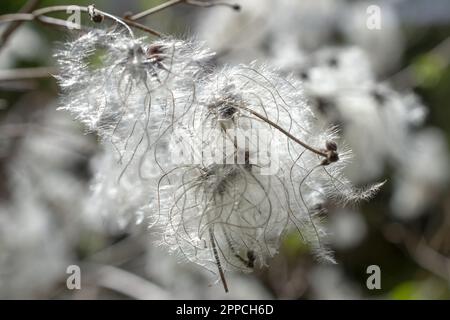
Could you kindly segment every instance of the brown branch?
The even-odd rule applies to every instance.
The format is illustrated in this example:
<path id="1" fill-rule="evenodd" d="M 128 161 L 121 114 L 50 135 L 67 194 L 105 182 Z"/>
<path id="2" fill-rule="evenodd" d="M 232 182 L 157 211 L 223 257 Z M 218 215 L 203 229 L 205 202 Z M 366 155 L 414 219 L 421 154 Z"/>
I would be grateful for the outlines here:
<path id="1" fill-rule="evenodd" d="M 126 17 L 122 19 L 122 20 L 129 25 L 136 28 L 151 34 L 156 36 L 161 38 L 162 34 L 144 25 L 134 21 L 129 18 Z"/>
<path id="2" fill-rule="evenodd" d="M 65 12 L 73 6 L 67 5 L 61 5 L 57 6 L 53 6 L 42 8 L 35 10 L 30 13 L 23 13 L 0 15 L 0 23 L 9 22 L 38 21 L 48 25 L 52 25 L 60 27 L 73 28 L 80 28 L 83 26 L 77 24 L 60 19 L 46 16 L 47 14 L 61 12 Z M 142 30 L 156 36 L 161 36 L 159 32 L 155 31 L 150 28 L 136 22 L 130 20 L 133 19 L 123 19 L 101 11 L 96 9 L 99 13 L 104 13 L 106 18 L 116 22 L 122 22 L 137 29 Z M 77 6 L 78 9 L 83 12 L 88 12 L 89 8 L 82 6 Z"/>
<path id="3" fill-rule="evenodd" d="M 413 259 L 418 265 L 439 277 L 444 279 L 450 283 L 450 259 L 441 254 L 429 246 L 423 238 L 415 239 L 411 234 L 407 234 L 406 238 L 404 241 L 405 246 Z"/>
<path id="4" fill-rule="evenodd" d="M 74 29 L 83 29 L 84 27 L 75 23 L 60 19 L 52 17 L 44 16 L 37 16 L 35 19 L 43 24 L 51 26 L 57 26 L 65 28 Z"/>
<path id="5" fill-rule="evenodd" d="M 208 1 L 186 0 L 170 0 L 157 6 L 141 12 L 136 14 L 129 17 L 129 19 L 134 20 L 138 20 L 143 18 L 161 11 L 168 8 L 182 3 L 193 6 L 202 7 L 225 6 L 233 9 L 234 10 L 240 10 L 240 6 L 237 4 L 231 4 L 226 2 L 218 1 Z"/>
<path id="6" fill-rule="evenodd" d="M 186 4 L 194 6 L 207 8 L 217 6 L 223 6 L 228 7 L 234 10 L 239 11 L 241 7 L 240 6 L 239 4 L 231 4 L 226 2 L 220 1 L 207 1 L 189 0 L 185 0 L 185 2 Z"/>
<path id="7" fill-rule="evenodd" d="M 211 244 L 213 252 L 214 257 L 216 262 L 216 266 L 217 266 L 220 278 L 223 286 L 226 293 L 230 292 L 229 291 L 227 283 L 223 269 L 221 265 L 220 260 L 216 246 L 214 235 L 212 228 L 209 228 L 209 232 Z"/>
<path id="8" fill-rule="evenodd" d="M 43 78 L 49 77 L 57 72 L 57 69 L 53 67 L 38 67 L 34 68 L 23 68 L 8 70 L 0 70 L 0 81 L 11 81 L 28 79 Z"/>
<path id="9" fill-rule="evenodd" d="M 82 266 L 87 268 L 89 273 L 88 278 L 95 282 L 98 286 L 112 290 L 120 293 L 131 298 L 144 300 L 159 299 L 167 299 L 171 297 L 169 292 L 157 285 L 135 274 L 114 266 L 90 264 L 88 263 Z"/>
<path id="10" fill-rule="evenodd" d="M 248 108 L 243 106 L 238 106 L 238 108 L 242 109 L 250 113 L 272 126 L 291 139 L 305 148 L 318 155 L 327 158 L 329 157 L 328 153 L 322 151 L 310 146 L 297 138 L 287 131 L 271 120 L 260 114 L 259 113 Z"/>
<path id="11" fill-rule="evenodd" d="M 450 258 L 442 254 L 430 246 L 422 235 L 418 235 L 404 226 L 397 224 L 393 224 L 390 230 L 384 230 L 383 234 L 386 240 L 397 245 L 400 244 L 404 247 L 413 261 L 420 267 L 426 270 L 436 276 L 445 280 L 450 283 Z"/>
<path id="12" fill-rule="evenodd" d="M 157 6 L 128 17 L 131 20 L 138 20 L 145 17 L 156 13 L 185 1 L 186 0 L 171 0 Z"/>
<path id="13" fill-rule="evenodd" d="M 420 84 L 419 80 L 415 77 L 414 64 L 411 64 L 389 77 L 387 80 L 395 85 L 400 88 L 412 88 L 416 87 Z M 442 41 L 437 45 L 425 54 L 438 56 L 442 60 L 443 64 L 442 67 L 445 68 L 449 66 L 450 62 L 449 55 L 450 57 L 450 36 Z"/>
<path id="14" fill-rule="evenodd" d="M 226 6 L 238 11 L 241 7 L 236 4 L 230 4 L 225 2 L 217 1 L 179 0 L 170 0 L 160 5 L 131 16 L 125 16 L 123 19 L 97 9 L 93 9 L 102 14 L 107 18 L 113 21 L 126 24 L 137 29 L 141 30 L 156 36 L 161 37 L 160 33 L 146 26 L 134 21 L 158 12 L 175 5 L 182 3 L 199 7 Z M 50 25 L 69 28 L 81 28 L 82 26 L 70 22 L 55 18 L 46 16 L 47 14 L 59 12 L 65 12 L 73 6 L 69 5 L 57 5 L 55 6 L 45 7 L 32 11 L 34 7 L 29 6 L 23 10 L 24 12 L 13 14 L 0 15 L 0 23 L 11 22 L 15 25 L 19 25 L 24 21 L 38 21 Z M 89 12 L 89 7 L 81 6 L 76 6 L 81 12 Z"/>
<path id="15" fill-rule="evenodd" d="M 71 5 L 58 5 L 41 8 L 33 10 L 37 5 L 40 0 L 29 0 L 27 4 L 21 9 L 19 13 L 0 15 L 0 23 L 4 23 L 11 22 L 11 24 L 2 35 L 0 45 L 0 50 L 14 31 L 25 21 L 37 21 L 43 24 L 74 29 L 85 28 L 81 25 L 61 19 L 47 16 L 47 14 L 65 12 L 75 6 Z M 139 19 L 161 11 L 172 6 L 182 3 L 200 7 L 225 6 L 238 10 L 240 6 L 217 1 L 179 0 L 171 0 L 162 4 L 132 16 L 127 16 L 120 18 L 97 9 L 92 6 L 76 6 L 80 11 L 88 13 L 93 10 L 101 14 L 106 18 L 122 24 L 126 27 L 132 27 L 141 30 L 158 37 L 162 37 L 161 33 L 135 21 Z M 49 77 L 52 73 L 56 73 L 56 68 L 41 67 L 39 68 L 31 68 L 0 71 L 0 81 L 8 81 Z"/>
<path id="16" fill-rule="evenodd" d="M 4 47 L 10 37 L 19 27 L 22 24 L 23 20 L 16 20 L 11 23 L 5 30 L 2 34 L 0 40 L 0 50 Z M 19 13 L 28 13 L 32 11 L 36 8 L 40 1 L 41 0 L 30 0 L 26 2 L 26 3 L 19 11 Z"/>

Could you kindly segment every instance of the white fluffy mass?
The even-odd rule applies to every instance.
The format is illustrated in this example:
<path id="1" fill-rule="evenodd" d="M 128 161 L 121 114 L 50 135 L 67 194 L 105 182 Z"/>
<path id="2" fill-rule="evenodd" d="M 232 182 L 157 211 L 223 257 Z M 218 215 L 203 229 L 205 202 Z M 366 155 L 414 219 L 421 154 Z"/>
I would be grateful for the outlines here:
<path id="1" fill-rule="evenodd" d="M 323 207 L 327 201 L 338 200 L 345 202 L 369 198 L 377 189 L 379 185 L 356 191 L 342 174 L 350 154 L 346 149 L 337 146 L 338 132 L 320 123 L 308 105 L 300 81 L 292 77 L 283 77 L 273 68 L 255 63 L 214 69 L 207 65 L 213 53 L 197 42 L 165 38 L 150 42 L 117 32 L 96 31 L 87 33 L 66 45 L 56 54 L 63 71 L 59 79 L 63 92 L 61 108 L 71 112 L 92 131 L 97 132 L 104 146 L 104 152 L 96 161 L 92 196 L 86 205 L 88 211 L 102 215 L 117 215 L 118 225 L 123 227 L 133 222 L 147 221 L 153 227 L 150 231 L 159 235 L 160 243 L 179 256 L 203 266 L 215 273 L 233 269 L 248 270 L 267 264 L 267 259 L 277 253 L 283 234 L 296 229 L 303 240 L 320 259 L 334 261 L 325 243 L 326 228 L 322 225 Z"/>

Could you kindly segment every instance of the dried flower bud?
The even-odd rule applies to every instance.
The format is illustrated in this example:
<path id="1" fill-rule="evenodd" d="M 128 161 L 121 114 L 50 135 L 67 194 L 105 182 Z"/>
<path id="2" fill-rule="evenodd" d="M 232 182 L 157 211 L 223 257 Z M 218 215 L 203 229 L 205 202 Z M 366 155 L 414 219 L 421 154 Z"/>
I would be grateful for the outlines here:
<path id="1" fill-rule="evenodd" d="M 326 141 L 326 149 L 329 151 L 337 151 L 337 144 L 333 141 Z"/>
<path id="2" fill-rule="evenodd" d="M 96 23 L 100 23 L 103 22 L 104 18 L 104 15 L 102 14 L 97 10 L 96 10 L 94 5 L 89 5 L 88 8 L 88 13 L 90 17 L 91 20 Z"/>

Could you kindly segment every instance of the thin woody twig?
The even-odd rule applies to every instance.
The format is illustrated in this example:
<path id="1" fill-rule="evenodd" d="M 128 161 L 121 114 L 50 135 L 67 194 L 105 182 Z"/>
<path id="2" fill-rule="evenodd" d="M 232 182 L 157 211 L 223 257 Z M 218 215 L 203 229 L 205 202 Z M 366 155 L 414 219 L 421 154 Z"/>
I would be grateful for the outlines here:
<path id="1" fill-rule="evenodd" d="M 132 20 L 138 20 L 148 16 L 156 13 L 173 6 L 183 3 L 189 5 L 200 7 L 226 6 L 231 8 L 234 10 L 239 10 L 240 6 L 237 4 L 231 4 L 226 2 L 218 1 L 208 1 L 186 0 L 171 0 L 157 6 L 141 12 L 136 14 L 129 17 Z"/>
<path id="2" fill-rule="evenodd" d="M 17 27 L 24 21 L 37 21 L 43 24 L 74 29 L 86 28 L 81 25 L 61 19 L 47 16 L 47 14 L 62 12 L 66 12 L 74 7 L 73 5 L 58 5 L 41 8 L 33 10 L 38 4 L 39 0 L 31 0 L 17 13 L 0 15 L 0 23 L 6 23 L 11 22 L 11 24 L 2 35 L 0 45 L 0 50 Z M 131 34 L 133 34 L 129 26 L 141 30 L 158 37 L 162 36 L 160 33 L 142 24 L 134 21 L 181 3 L 200 7 L 227 6 L 236 10 L 240 9 L 239 5 L 226 3 L 221 1 L 176 0 L 170 0 L 165 3 L 132 16 L 127 16 L 120 18 L 103 11 L 96 9 L 92 6 L 75 6 L 82 12 L 90 13 L 90 9 L 103 15 L 106 18 L 124 25 L 128 28 Z M 49 77 L 56 72 L 56 68 L 43 67 L 38 68 L 31 68 L 0 71 L 0 81 L 7 81 Z"/>
<path id="3" fill-rule="evenodd" d="M 74 29 L 84 29 L 84 27 L 75 23 L 56 18 L 52 17 L 44 16 L 38 16 L 36 19 L 43 24 L 51 26 L 57 26 L 65 28 Z"/>
<path id="4" fill-rule="evenodd" d="M 420 83 L 419 79 L 416 78 L 414 74 L 415 73 L 414 69 L 415 65 L 411 64 L 389 77 L 387 80 L 388 81 L 402 88 L 410 88 L 417 87 Z M 438 56 L 442 62 L 442 68 L 446 68 L 450 63 L 450 58 L 449 60 L 450 52 L 450 36 L 441 42 L 425 54 Z"/>
<path id="5" fill-rule="evenodd" d="M 56 18 L 46 16 L 47 14 L 61 12 L 65 12 L 73 6 L 67 5 L 61 5 L 57 6 L 53 6 L 37 9 L 30 13 L 21 13 L 1 15 L 0 18 L 0 23 L 8 22 L 29 21 L 33 21 L 35 20 L 46 24 L 69 28 L 80 28 L 83 26 L 71 22 Z M 157 36 L 162 36 L 157 32 L 150 28 L 136 22 L 131 19 L 123 19 L 112 15 L 102 11 L 95 9 L 99 12 L 103 14 L 106 18 L 116 22 L 120 22 L 133 27 Z M 80 11 L 84 12 L 88 12 L 89 8 L 82 6 L 77 6 Z"/>
<path id="6" fill-rule="evenodd" d="M 402 245 L 407 251 L 411 258 L 418 266 L 443 279 L 450 283 L 450 259 L 433 248 L 428 243 L 422 235 L 417 235 L 407 228 L 396 224 L 396 229 L 389 232 L 384 232 L 385 238 L 390 242 Z M 391 236 L 391 233 L 395 234 L 395 237 Z"/>
<path id="7" fill-rule="evenodd" d="M 251 109 L 241 106 L 238 107 L 252 114 L 258 118 L 266 122 L 271 126 L 272 126 L 294 141 L 299 144 L 305 148 L 318 155 L 327 158 L 329 158 L 329 154 L 326 152 L 322 151 L 310 146 L 297 138 L 287 131 L 266 117 Z"/>
<path id="8" fill-rule="evenodd" d="M 184 0 L 171 0 L 157 6 L 128 17 L 128 19 L 133 20 L 138 20 L 145 17 L 161 11 L 165 9 L 178 4 L 182 2 L 184 2 Z"/>
<path id="9" fill-rule="evenodd" d="M 162 34 L 144 25 L 129 19 L 129 18 L 124 17 L 126 18 L 121 19 L 126 23 L 129 24 L 129 25 L 146 32 L 161 38 Z"/>
<path id="10" fill-rule="evenodd" d="M 0 81 L 4 81 L 21 80 L 27 79 L 44 78 L 49 77 L 57 72 L 57 69 L 53 67 L 37 67 L 35 68 L 23 68 L 8 70 L 0 70 Z"/>
<path id="11" fill-rule="evenodd" d="M 434 274 L 439 277 L 443 278 L 450 283 L 450 259 L 444 256 L 432 248 L 427 244 L 423 238 L 419 239 L 411 239 L 411 236 L 409 234 L 409 238 L 404 241 L 406 247 L 411 256 L 418 265 Z"/>
<path id="12" fill-rule="evenodd" d="M 110 265 L 100 265 L 88 263 L 84 266 L 90 271 L 90 276 L 92 276 L 94 281 L 100 286 L 123 294 L 132 298 L 145 300 L 154 299 L 166 299 L 170 298 L 170 293 L 164 289 L 148 280 L 126 270 Z"/>
<path id="13" fill-rule="evenodd" d="M 240 10 L 240 5 L 238 4 L 231 4 L 226 2 L 220 1 L 208 1 L 190 0 L 185 0 L 185 3 L 189 5 L 207 8 L 217 6 L 223 6 L 228 7 L 232 9 L 237 11 Z"/>
<path id="14" fill-rule="evenodd" d="M 20 20 L 16 21 L 13 21 L 5 30 L 2 34 L 0 40 L 0 50 L 2 49 L 7 42 L 11 35 L 19 28 L 23 21 L 24 20 Z M 30 0 L 26 2 L 26 3 L 19 11 L 19 13 L 28 13 L 32 11 L 36 8 L 40 1 L 41 0 Z"/>
<path id="15" fill-rule="evenodd" d="M 226 2 L 187 0 L 170 0 L 160 5 L 137 14 L 120 18 L 103 11 L 96 9 L 95 10 L 102 14 L 107 18 L 116 22 L 122 23 L 149 33 L 156 36 L 161 37 L 160 33 L 146 26 L 134 21 L 163 10 L 170 7 L 181 3 L 201 7 L 224 6 L 230 7 L 236 10 L 239 10 L 239 5 L 226 3 Z M 70 5 L 57 5 L 42 8 L 31 11 L 33 7 L 26 8 L 28 12 L 22 12 L 14 14 L 0 15 L 0 23 L 11 22 L 19 25 L 24 21 L 34 21 L 36 20 L 43 23 L 61 27 L 61 26 L 69 28 L 82 28 L 79 25 L 59 19 L 45 16 L 48 14 L 59 12 L 66 12 L 74 7 Z M 89 7 L 81 6 L 77 6 L 78 9 L 83 12 L 89 12 Z"/>
<path id="16" fill-rule="evenodd" d="M 221 265 L 220 260 L 216 246 L 214 235 L 212 228 L 209 228 L 209 232 L 212 250 L 213 250 L 213 255 L 215 259 L 219 274 L 222 284 L 226 293 L 229 291 L 227 283 L 224 272 Z"/>

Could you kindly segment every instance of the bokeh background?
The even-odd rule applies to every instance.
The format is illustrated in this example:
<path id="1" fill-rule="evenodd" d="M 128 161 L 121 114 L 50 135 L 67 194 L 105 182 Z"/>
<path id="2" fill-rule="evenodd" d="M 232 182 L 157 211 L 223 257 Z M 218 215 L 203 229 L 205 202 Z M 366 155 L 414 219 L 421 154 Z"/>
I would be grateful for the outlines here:
<path id="1" fill-rule="evenodd" d="M 181 4 L 146 18 L 141 22 L 163 33 L 201 40 L 218 53 L 214 62 L 218 65 L 261 60 L 279 67 L 281 72 L 294 73 L 303 78 L 313 106 L 325 121 L 341 125 L 346 141 L 356 152 L 355 162 L 348 173 L 357 185 L 387 180 L 386 184 L 372 201 L 345 208 L 327 207 L 331 245 L 337 260 L 337 265 L 319 264 L 297 236 L 288 234 L 278 255 L 271 260 L 269 267 L 249 275 L 227 273 L 230 291 L 227 295 L 208 273 L 197 266 L 179 263 L 162 249 L 155 246 L 145 221 L 121 221 L 115 216 L 98 216 L 86 213 L 85 205 L 95 169 L 91 161 L 101 149 L 95 136 L 85 134 L 83 128 L 66 113 L 58 110 L 58 89 L 55 79 L 48 75 L 57 73 L 52 55 L 58 44 L 76 37 L 76 32 L 32 22 L 23 23 L 4 42 L 4 32 L 10 24 L 0 23 L 0 297 L 8 299 L 22 298 L 43 299 L 315 299 L 450 299 L 450 203 L 449 180 L 450 116 L 450 2 L 445 0 L 352 1 L 338 0 L 235 0 L 243 7 L 239 13 L 223 7 L 202 8 Z M 119 16 L 144 10 L 163 2 L 146 0 L 95 1 L 96 7 Z M 66 286 L 68 265 L 79 265 L 82 272 L 81 290 L 69 290 Z M 381 7 L 381 30 L 370 30 L 366 27 L 367 9 L 371 4 Z M 355 78 L 368 70 L 372 81 L 389 90 L 378 93 L 359 88 Z M 381 290 L 369 290 L 366 285 L 369 265 L 379 265 L 381 272 Z M 27 1 L 1 0 L 0 14 L 18 13 Z M 92 1 L 35 0 L 37 7 L 65 4 L 90 5 Z M 350 112 L 340 98 L 362 96 Z M 319 86 L 327 79 L 331 79 L 332 94 L 325 97 Z M 369 96 L 385 107 L 382 116 L 365 105 L 373 103 Z M 327 76 L 316 84 L 314 75 L 316 71 Z M 66 18 L 65 13 L 52 16 Z"/>

